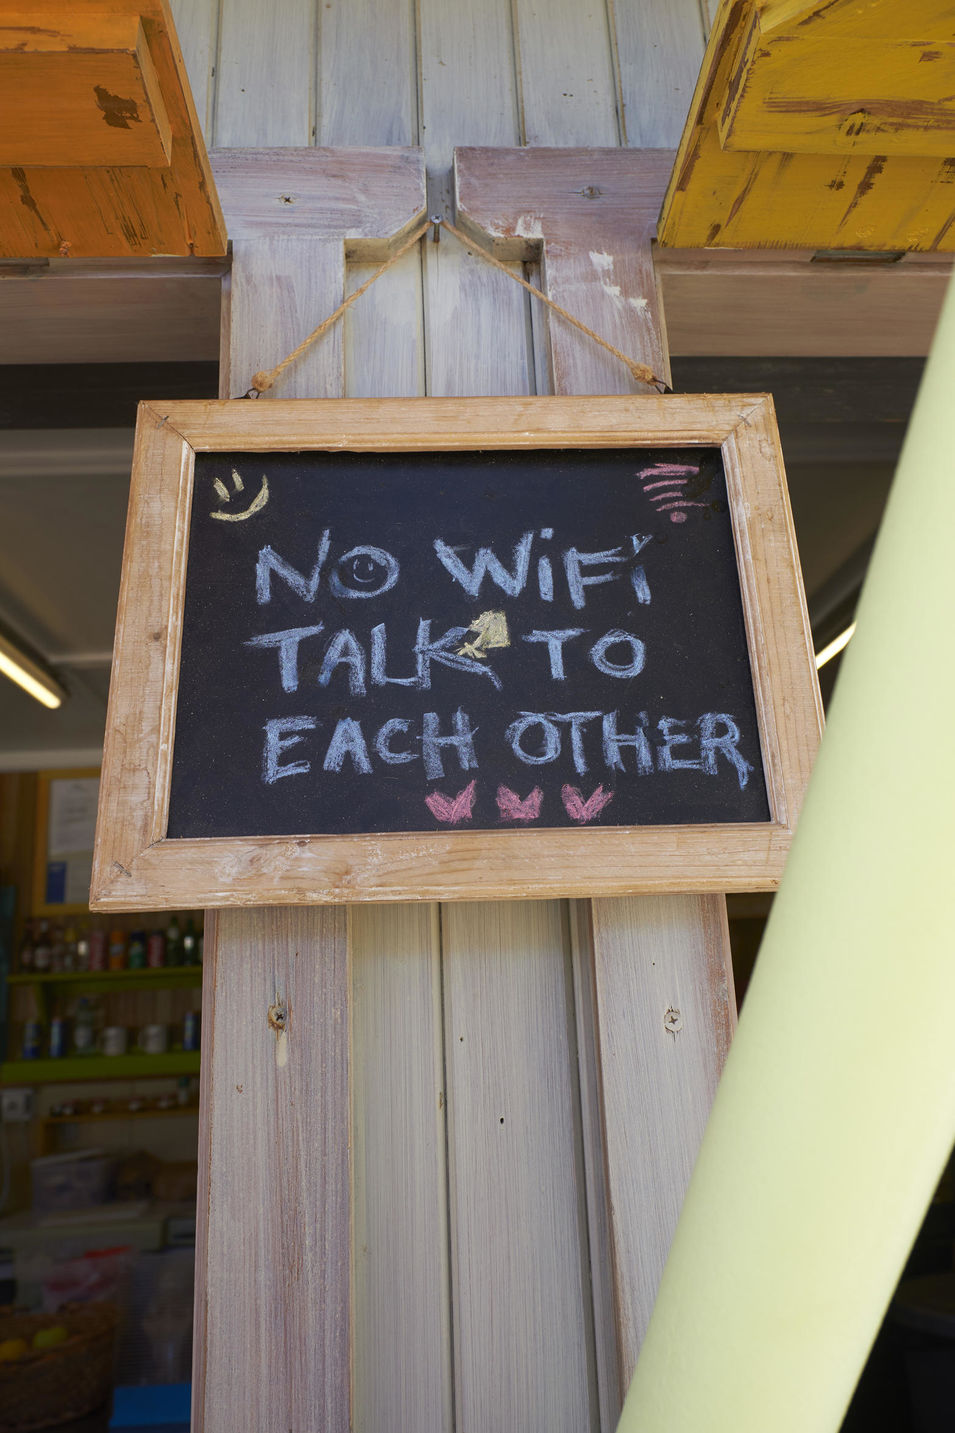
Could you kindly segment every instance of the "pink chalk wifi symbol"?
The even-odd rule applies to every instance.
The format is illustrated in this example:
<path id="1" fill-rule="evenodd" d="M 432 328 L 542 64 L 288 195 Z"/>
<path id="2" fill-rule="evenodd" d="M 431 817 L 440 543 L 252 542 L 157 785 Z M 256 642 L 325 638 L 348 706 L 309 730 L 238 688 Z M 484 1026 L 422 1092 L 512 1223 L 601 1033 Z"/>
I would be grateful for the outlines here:
<path id="1" fill-rule="evenodd" d="M 495 798 L 501 815 L 506 820 L 526 822 L 536 820 L 540 814 L 542 799 L 541 789 L 537 787 L 524 799 L 505 785 L 500 785 Z"/>
<path id="2" fill-rule="evenodd" d="M 436 790 L 425 797 L 425 803 L 436 819 L 447 824 L 454 824 L 471 819 L 476 787 L 476 783 L 473 779 L 469 785 L 452 798 Z"/>
<path id="3" fill-rule="evenodd" d="M 672 523 L 684 523 L 687 519 L 687 510 L 694 507 L 706 508 L 706 503 L 687 499 L 686 492 L 689 479 L 699 473 L 698 465 L 674 463 L 658 463 L 639 470 L 637 474 L 641 482 L 644 492 L 657 511 L 667 513 Z"/>
<path id="4" fill-rule="evenodd" d="M 602 785 L 598 786 L 586 801 L 578 788 L 564 785 L 561 794 L 563 803 L 569 817 L 576 822 L 583 824 L 590 823 L 613 798 L 613 792 L 605 791 Z"/>

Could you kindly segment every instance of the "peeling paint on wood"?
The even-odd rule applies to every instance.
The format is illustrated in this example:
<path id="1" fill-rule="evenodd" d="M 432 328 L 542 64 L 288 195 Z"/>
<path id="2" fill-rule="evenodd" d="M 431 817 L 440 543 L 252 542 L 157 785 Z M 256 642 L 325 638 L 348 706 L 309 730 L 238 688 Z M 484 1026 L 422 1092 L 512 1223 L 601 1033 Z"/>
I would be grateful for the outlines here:
<path id="1" fill-rule="evenodd" d="M 677 246 L 840 248 L 924 252 L 955 249 L 950 195 L 943 187 L 940 167 L 955 149 L 955 42 L 935 0 L 912 0 L 904 6 L 860 6 L 852 0 L 833 0 L 824 4 L 775 4 L 768 0 L 740 0 L 721 9 L 713 30 L 661 217 L 659 242 Z"/>

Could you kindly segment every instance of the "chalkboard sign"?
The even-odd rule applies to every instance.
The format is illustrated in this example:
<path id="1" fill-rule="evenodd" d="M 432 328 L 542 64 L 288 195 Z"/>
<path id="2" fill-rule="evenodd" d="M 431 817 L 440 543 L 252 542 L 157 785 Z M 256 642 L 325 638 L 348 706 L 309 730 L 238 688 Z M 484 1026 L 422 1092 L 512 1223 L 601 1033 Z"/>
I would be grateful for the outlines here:
<path id="1" fill-rule="evenodd" d="M 153 404 L 140 415 L 93 892 L 98 908 L 654 889 L 731 889 L 775 884 L 819 729 L 814 673 L 770 406 L 762 398 Z"/>

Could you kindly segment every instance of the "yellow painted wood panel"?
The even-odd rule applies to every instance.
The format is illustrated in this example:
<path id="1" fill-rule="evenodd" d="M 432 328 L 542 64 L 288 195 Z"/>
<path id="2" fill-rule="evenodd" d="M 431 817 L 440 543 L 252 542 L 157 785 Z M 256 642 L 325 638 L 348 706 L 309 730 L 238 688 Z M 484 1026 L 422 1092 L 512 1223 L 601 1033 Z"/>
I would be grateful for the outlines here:
<path id="1" fill-rule="evenodd" d="M 951 0 L 892 0 L 834 0 L 820 4 L 820 0 L 756 0 L 764 31 L 779 31 L 802 24 L 816 28 L 824 23 L 827 34 L 836 40 L 858 36 L 860 23 L 864 25 L 866 35 L 873 39 L 914 38 L 929 34 L 943 36 L 943 32 L 951 28 L 952 18 Z"/>
<path id="2" fill-rule="evenodd" d="M 951 20 L 944 31 L 924 39 L 870 39 L 866 33 L 833 39 L 824 21 L 809 31 L 765 32 L 754 14 L 737 66 L 738 82 L 733 82 L 717 117 L 722 147 L 733 150 L 781 150 L 787 152 L 901 155 L 946 157 L 955 151 L 955 44 L 943 37 L 951 32 Z"/>
<path id="3" fill-rule="evenodd" d="M 661 243 L 683 247 L 777 247 L 927 251 L 955 249 L 955 159 L 890 155 L 797 154 L 775 151 L 735 153 L 721 147 L 718 117 L 739 77 L 738 57 L 754 18 L 753 0 L 740 0 L 721 9 L 711 37 L 657 231 Z"/>

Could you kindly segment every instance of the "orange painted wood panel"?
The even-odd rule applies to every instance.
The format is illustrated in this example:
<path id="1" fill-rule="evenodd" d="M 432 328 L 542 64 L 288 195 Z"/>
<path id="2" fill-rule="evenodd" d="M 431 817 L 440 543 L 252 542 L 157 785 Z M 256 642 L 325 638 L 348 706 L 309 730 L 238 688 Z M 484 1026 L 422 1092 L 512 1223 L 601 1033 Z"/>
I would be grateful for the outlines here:
<path id="1" fill-rule="evenodd" d="M 68 8 L 49 0 L 25 10 L 0 0 L 0 257 L 100 257 L 225 254 L 226 232 L 167 0 L 73 0 Z M 43 92 L 56 94 L 43 110 Z"/>
<path id="2" fill-rule="evenodd" d="M 6 29 L 0 32 L 0 164 L 21 166 L 116 165 L 169 166 L 171 128 L 141 22 L 132 14 L 104 25 L 57 32 L 48 44 L 38 27 Z"/>

